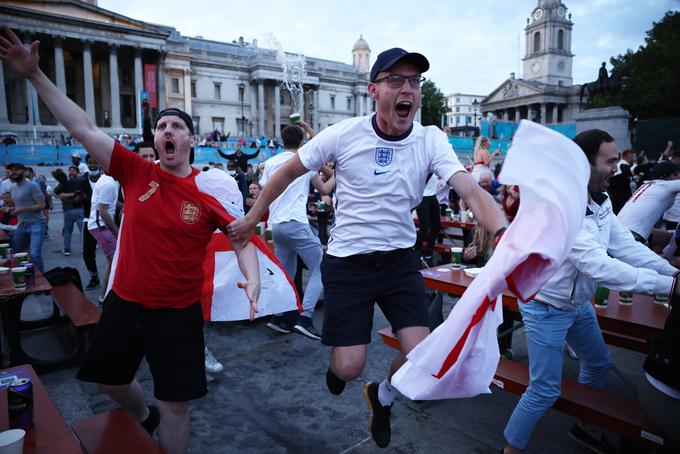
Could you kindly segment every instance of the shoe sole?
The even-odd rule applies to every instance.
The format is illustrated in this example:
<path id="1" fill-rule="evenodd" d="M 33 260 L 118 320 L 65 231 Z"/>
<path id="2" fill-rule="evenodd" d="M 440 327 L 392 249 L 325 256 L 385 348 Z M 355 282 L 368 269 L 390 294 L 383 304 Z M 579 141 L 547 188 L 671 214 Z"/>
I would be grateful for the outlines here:
<path id="1" fill-rule="evenodd" d="M 207 367 L 205 367 L 205 371 L 208 373 L 214 374 L 222 372 L 224 369 L 224 367 L 222 365 L 221 367 L 215 370 L 212 370 Z"/>
<path id="2" fill-rule="evenodd" d="M 389 441 L 385 446 L 381 446 L 373 437 L 373 434 L 371 428 L 372 421 L 374 413 L 373 407 L 368 391 L 369 386 L 372 382 L 364 384 L 363 395 L 364 399 L 368 407 L 370 413 L 369 418 L 368 430 L 371 438 L 377 446 L 381 448 L 385 448 L 389 446 Z"/>
<path id="3" fill-rule="evenodd" d="M 312 333 L 302 326 L 298 325 L 294 325 L 293 329 L 300 334 L 312 339 L 317 340 L 321 340 L 321 337 Z"/>
<path id="4" fill-rule="evenodd" d="M 270 322 L 266 324 L 266 326 L 274 331 L 279 332 L 277 333 L 287 334 L 291 333 L 291 330 L 288 330 L 284 329 L 273 323 Z"/>

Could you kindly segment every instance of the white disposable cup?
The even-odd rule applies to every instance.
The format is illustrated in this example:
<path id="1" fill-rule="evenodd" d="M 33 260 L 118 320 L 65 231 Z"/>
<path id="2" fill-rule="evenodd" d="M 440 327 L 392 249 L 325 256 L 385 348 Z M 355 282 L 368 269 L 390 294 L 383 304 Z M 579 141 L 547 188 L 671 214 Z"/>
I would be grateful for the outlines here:
<path id="1" fill-rule="evenodd" d="M 22 454 L 25 434 L 25 431 L 21 429 L 12 429 L 0 433 L 0 454 Z"/>
<path id="2" fill-rule="evenodd" d="M 465 223 L 467 222 L 468 214 L 466 211 L 461 211 L 460 214 L 460 221 L 461 223 Z"/>

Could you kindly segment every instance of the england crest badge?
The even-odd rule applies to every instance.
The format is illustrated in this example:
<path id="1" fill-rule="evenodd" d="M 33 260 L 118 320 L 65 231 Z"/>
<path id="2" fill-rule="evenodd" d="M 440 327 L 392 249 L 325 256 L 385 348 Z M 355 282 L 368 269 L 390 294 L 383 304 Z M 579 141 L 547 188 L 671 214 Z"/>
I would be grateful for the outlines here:
<path id="1" fill-rule="evenodd" d="M 376 163 L 381 166 L 385 166 L 389 165 L 392 161 L 393 155 L 393 148 L 376 147 L 375 159 Z"/>

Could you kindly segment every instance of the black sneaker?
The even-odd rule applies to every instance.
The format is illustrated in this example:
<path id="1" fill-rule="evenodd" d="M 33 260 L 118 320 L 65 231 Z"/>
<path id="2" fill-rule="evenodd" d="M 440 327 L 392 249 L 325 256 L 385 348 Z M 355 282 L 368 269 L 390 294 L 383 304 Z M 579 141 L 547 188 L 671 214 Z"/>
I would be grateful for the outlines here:
<path id="1" fill-rule="evenodd" d="M 91 277 L 91 278 L 87 286 L 86 285 L 86 290 L 92 290 L 99 287 L 100 286 L 100 282 L 98 278 L 99 277 L 93 276 L 95 277 Z"/>
<path id="2" fill-rule="evenodd" d="M 369 382 L 364 385 L 364 396 L 370 412 L 369 423 L 369 428 L 372 438 L 378 447 L 383 448 L 387 447 L 390 442 L 391 434 L 390 417 L 392 405 L 388 406 L 383 406 L 380 402 L 378 395 L 379 383 Z"/>
<path id="3" fill-rule="evenodd" d="M 149 410 L 149 414 L 145 421 L 141 422 L 141 424 L 145 430 L 150 434 L 148 435 L 153 435 L 153 433 L 158 426 L 160 421 L 160 416 L 158 408 L 153 405 L 148 406 Z"/>
<path id="4" fill-rule="evenodd" d="M 293 328 L 298 333 L 315 340 L 321 340 L 321 336 L 315 329 L 313 325 L 311 317 L 300 316 Z"/>
<path id="5" fill-rule="evenodd" d="M 333 373 L 329 367 L 326 373 L 326 383 L 329 390 L 332 394 L 337 395 L 341 394 L 345 388 L 346 382 L 342 380 Z"/>
<path id="6" fill-rule="evenodd" d="M 577 424 L 575 424 L 569 433 L 569 437 L 578 443 L 587 448 L 591 451 L 598 454 L 605 454 L 616 453 L 617 449 L 609 443 L 602 433 L 599 438 L 594 437 L 583 429 Z"/>
<path id="7" fill-rule="evenodd" d="M 291 328 L 289 324 L 285 321 L 283 317 L 279 316 L 272 316 L 266 326 L 271 329 L 279 333 L 286 334 L 291 333 Z"/>

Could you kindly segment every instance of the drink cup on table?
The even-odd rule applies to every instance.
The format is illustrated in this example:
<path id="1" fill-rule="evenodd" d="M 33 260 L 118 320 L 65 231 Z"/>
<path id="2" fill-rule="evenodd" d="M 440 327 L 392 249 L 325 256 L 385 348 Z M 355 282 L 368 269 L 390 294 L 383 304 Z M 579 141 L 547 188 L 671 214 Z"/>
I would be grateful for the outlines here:
<path id="1" fill-rule="evenodd" d="M 608 303 L 609 290 L 604 287 L 598 287 L 595 293 L 595 306 L 599 308 L 603 308 L 607 307 Z"/>
<path id="2" fill-rule="evenodd" d="M 460 222 L 462 223 L 466 223 L 468 219 L 468 215 L 467 211 L 461 211 L 460 214 Z"/>
<path id="3" fill-rule="evenodd" d="M 451 250 L 451 259 L 452 267 L 455 268 L 460 268 L 462 263 L 463 249 L 462 247 L 452 247 Z"/>
<path id="4" fill-rule="evenodd" d="M 0 433 L 0 452 L 10 454 L 22 454 L 25 435 L 26 432 L 22 429 L 11 429 Z"/>
<path id="5" fill-rule="evenodd" d="M 26 267 L 15 267 L 11 269 L 11 270 L 15 287 L 18 290 L 26 288 Z"/>
<path id="6" fill-rule="evenodd" d="M 628 306 L 632 305 L 633 301 L 633 296 L 634 296 L 633 292 L 621 291 L 619 293 L 619 304 L 622 305 Z"/>
<path id="7" fill-rule="evenodd" d="M 669 299 L 667 294 L 657 294 L 655 295 L 654 296 L 654 303 L 659 304 L 667 304 Z"/>

